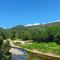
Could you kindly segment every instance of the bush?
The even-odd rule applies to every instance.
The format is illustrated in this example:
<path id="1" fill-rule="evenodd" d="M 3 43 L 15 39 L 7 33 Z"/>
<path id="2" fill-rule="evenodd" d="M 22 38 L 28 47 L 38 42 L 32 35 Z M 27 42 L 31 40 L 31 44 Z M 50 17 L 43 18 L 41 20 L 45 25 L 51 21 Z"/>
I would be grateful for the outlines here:
<path id="1" fill-rule="evenodd" d="M 3 38 L 4 37 L 0 36 L 0 48 L 3 42 Z"/>
<path id="2" fill-rule="evenodd" d="M 0 47 L 0 60 L 10 60 L 11 56 L 11 53 L 9 51 L 10 47 L 9 48 L 10 43 L 9 45 L 9 41 L 5 40 L 7 41 L 4 42 L 2 37 L 0 37 L 0 44 L 1 42 Z"/>
<path id="3" fill-rule="evenodd" d="M 55 40 L 56 43 L 59 44 L 60 44 L 60 35 L 56 35 Z"/>

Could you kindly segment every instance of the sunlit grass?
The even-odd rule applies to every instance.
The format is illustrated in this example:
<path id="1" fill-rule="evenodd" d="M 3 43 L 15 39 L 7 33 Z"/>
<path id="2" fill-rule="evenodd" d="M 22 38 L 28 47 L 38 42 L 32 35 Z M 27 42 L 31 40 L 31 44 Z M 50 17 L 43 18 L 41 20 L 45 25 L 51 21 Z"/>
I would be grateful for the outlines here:
<path id="1" fill-rule="evenodd" d="M 24 48 L 26 48 L 32 50 L 37 50 L 44 53 L 50 53 L 60 55 L 60 45 L 57 44 L 53 42 L 52 44 L 52 42 L 48 43 L 39 43 L 33 42 L 30 44 L 25 44 L 24 46 L 17 44 L 15 45 L 18 45 Z"/>

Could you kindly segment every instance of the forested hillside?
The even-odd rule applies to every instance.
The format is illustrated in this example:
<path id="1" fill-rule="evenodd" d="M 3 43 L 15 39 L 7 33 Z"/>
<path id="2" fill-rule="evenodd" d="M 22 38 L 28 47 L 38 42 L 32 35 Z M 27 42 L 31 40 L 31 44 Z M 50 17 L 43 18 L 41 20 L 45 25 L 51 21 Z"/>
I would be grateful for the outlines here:
<path id="1" fill-rule="evenodd" d="M 37 43 L 43 42 L 47 42 L 45 43 L 50 42 L 55 42 L 59 44 L 60 44 L 60 22 L 53 22 L 55 23 L 44 24 L 46 25 L 40 24 L 42 25 L 29 26 L 23 26 L 21 25 L 13 27 L 9 29 L 6 29 L 0 28 L 0 35 L 3 36 L 4 40 L 5 39 L 9 38 L 13 40 L 17 39 L 28 40 L 33 40 L 35 42 L 39 42 Z"/>

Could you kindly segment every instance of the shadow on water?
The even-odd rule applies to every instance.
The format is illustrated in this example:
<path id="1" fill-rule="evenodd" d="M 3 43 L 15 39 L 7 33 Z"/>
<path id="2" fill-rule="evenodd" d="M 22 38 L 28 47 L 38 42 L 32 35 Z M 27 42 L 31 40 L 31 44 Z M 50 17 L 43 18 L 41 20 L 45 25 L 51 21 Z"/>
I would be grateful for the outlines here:
<path id="1" fill-rule="evenodd" d="M 25 57 L 20 55 L 13 54 L 12 58 L 13 56 L 12 60 L 29 60 Z"/>
<path id="2" fill-rule="evenodd" d="M 60 60 L 60 58 L 49 56 L 41 54 L 34 53 L 30 53 L 29 60 Z"/>

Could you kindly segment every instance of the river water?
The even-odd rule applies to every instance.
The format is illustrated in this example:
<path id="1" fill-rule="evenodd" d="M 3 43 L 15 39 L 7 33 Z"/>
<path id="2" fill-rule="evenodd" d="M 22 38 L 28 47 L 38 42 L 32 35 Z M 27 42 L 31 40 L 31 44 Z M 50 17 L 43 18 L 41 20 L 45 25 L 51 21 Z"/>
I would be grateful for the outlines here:
<path id="1" fill-rule="evenodd" d="M 27 51 L 23 49 L 17 48 L 12 48 L 10 52 L 12 53 L 12 60 L 60 60 L 60 58 L 50 57 L 46 57 L 43 55 L 38 55 Z"/>
<path id="2" fill-rule="evenodd" d="M 41 60 L 40 57 L 32 55 L 31 53 L 23 49 L 17 48 L 13 48 L 11 49 L 12 55 L 12 60 Z"/>

